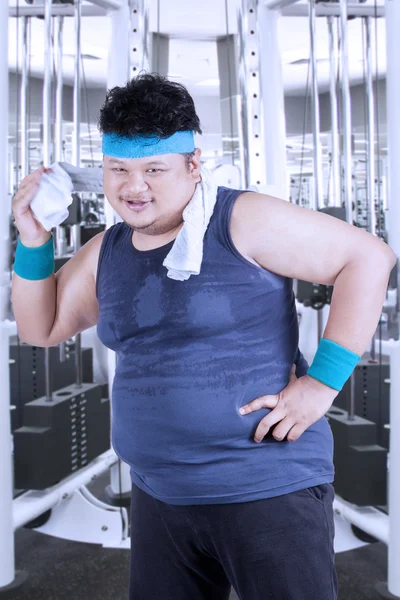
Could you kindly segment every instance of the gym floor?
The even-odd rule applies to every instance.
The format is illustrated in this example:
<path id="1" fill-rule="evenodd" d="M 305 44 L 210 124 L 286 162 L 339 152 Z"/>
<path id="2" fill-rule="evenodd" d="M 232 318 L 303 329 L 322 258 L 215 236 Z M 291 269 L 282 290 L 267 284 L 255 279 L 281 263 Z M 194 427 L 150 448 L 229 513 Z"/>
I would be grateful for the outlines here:
<path id="1" fill-rule="evenodd" d="M 29 576 L 24 588 L 10 598 L 17 600 L 101 600 L 126 600 L 127 596 L 129 572 L 129 551 L 117 549 L 105 549 L 98 545 L 74 542 L 51 537 L 29 529 L 24 528 L 16 532 L 15 543 L 16 569 L 27 571 Z M 337 522 L 335 547 L 340 550 L 336 555 L 336 563 L 339 582 L 339 600 L 378 600 L 374 587 L 377 582 L 387 580 L 387 547 L 380 543 L 361 545 L 343 522 Z M 90 486 L 91 492 L 104 500 L 103 491 L 109 481 L 107 477 L 96 480 L 95 487 Z M 231 600 L 238 600 L 238 597 L 232 589 Z"/>

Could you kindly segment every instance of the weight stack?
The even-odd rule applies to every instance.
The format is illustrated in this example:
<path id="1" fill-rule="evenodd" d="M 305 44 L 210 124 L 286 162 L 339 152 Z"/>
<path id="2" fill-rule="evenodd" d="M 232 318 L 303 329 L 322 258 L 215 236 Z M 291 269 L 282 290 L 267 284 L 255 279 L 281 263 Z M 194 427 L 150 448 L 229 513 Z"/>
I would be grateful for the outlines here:
<path id="1" fill-rule="evenodd" d="M 95 384 L 83 384 L 79 388 L 75 385 L 69 386 L 54 393 L 52 401 L 48 401 L 46 397 L 42 397 L 29 403 L 24 406 L 24 426 L 14 431 L 14 480 L 16 489 L 42 490 L 52 486 L 86 465 L 95 458 L 110 448 L 110 408 L 109 399 L 103 397 L 102 386 Z"/>
<path id="2" fill-rule="evenodd" d="M 10 339 L 10 392 L 11 404 L 17 408 L 11 412 L 11 426 L 13 431 L 23 425 L 23 409 L 24 405 L 45 395 L 45 349 L 19 342 L 15 336 Z M 52 375 L 52 389 L 60 389 L 76 383 L 75 351 L 70 351 L 65 362 L 60 362 L 60 355 L 59 346 L 49 348 L 50 358 L 50 367 Z M 82 353 L 82 363 L 83 383 L 93 383 L 93 352 L 91 348 L 83 348 Z"/>
<path id="3" fill-rule="evenodd" d="M 347 411 L 335 407 L 330 409 L 326 415 L 332 429 L 334 440 L 334 454 L 335 476 L 334 487 L 337 494 L 346 501 L 361 506 L 387 505 L 387 450 L 377 444 L 377 429 L 376 424 L 356 415 L 353 420 L 349 420 Z"/>
<path id="4" fill-rule="evenodd" d="M 376 424 L 377 428 L 377 444 L 389 450 L 389 430 L 384 426 L 390 423 L 390 386 L 384 381 L 390 379 L 390 361 L 388 356 L 382 356 L 382 364 L 369 362 L 369 356 L 367 353 L 360 361 L 354 372 L 355 414 Z M 333 405 L 345 410 L 349 407 L 350 388 L 350 379 L 349 379 L 335 400 Z"/>

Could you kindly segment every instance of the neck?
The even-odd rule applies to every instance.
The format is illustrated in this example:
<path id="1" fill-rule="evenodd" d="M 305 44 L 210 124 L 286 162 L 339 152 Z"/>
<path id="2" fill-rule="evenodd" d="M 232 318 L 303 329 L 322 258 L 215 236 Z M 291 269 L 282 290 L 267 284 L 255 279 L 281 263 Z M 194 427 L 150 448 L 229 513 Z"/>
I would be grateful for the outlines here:
<path id="1" fill-rule="evenodd" d="M 133 230 L 132 237 L 132 243 L 136 249 L 140 251 L 144 251 L 154 249 L 165 245 L 176 238 L 179 232 L 182 228 L 184 224 L 183 221 L 178 227 L 164 234 L 158 235 L 148 235 L 141 233 L 136 230 Z"/>

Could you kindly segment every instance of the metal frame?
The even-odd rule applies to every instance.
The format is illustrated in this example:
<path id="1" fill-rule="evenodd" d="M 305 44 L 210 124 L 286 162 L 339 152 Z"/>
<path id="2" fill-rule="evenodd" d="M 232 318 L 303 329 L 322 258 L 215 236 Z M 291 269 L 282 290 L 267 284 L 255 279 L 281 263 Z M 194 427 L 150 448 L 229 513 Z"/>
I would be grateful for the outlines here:
<path id="1" fill-rule="evenodd" d="M 351 102 L 348 63 L 348 23 L 347 0 L 340 0 L 340 21 L 341 43 L 340 61 L 341 69 L 342 110 L 343 151 L 344 157 L 344 161 L 343 165 L 344 171 L 344 202 L 346 209 L 346 219 L 349 224 L 353 224 L 353 214 L 352 203 L 353 199 L 352 178 L 352 137 Z"/>
<path id="2" fill-rule="evenodd" d="M 122 8 L 123 2 L 121 4 L 121 0 L 89 0 L 92 4 L 101 8 L 103 8 L 107 10 L 118 10 Z"/>
<path id="3" fill-rule="evenodd" d="M 7 8 L 9 17 L 45 17 L 45 9 L 44 5 L 39 6 L 33 5 L 35 6 L 20 6 L 18 11 L 16 7 Z M 52 5 L 51 10 L 51 15 L 54 16 L 74 17 L 75 13 L 75 7 L 72 5 Z M 93 16 L 91 17 L 100 16 L 107 16 L 108 13 L 106 9 L 95 6 L 84 5 L 82 8 L 82 16 L 86 17 Z"/>
<path id="4" fill-rule="evenodd" d="M 355 507 L 346 507 L 338 498 L 334 508 L 347 519 L 389 544 L 389 573 L 388 590 L 400 597 L 400 572 L 398 568 L 400 561 L 400 471 L 397 466 L 400 453 L 400 391 L 400 344 L 396 343 L 391 358 L 391 438 L 389 496 L 390 511 L 389 516 L 389 539 L 386 534 L 387 520 L 379 512 L 369 524 L 365 508 L 358 513 Z M 400 257 L 400 239 L 397 233 L 400 220 L 400 207 L 395 194 L 400 187 L 400 171 L 397 166 L 400 155 L 400 116 L 398 108 L 400 101 L 400 67 L 398 60 L 400 41 L 398 34 L 400 27 L 400 9 L 397 0 L 386 0 L 386 8 L 378 7 L 378 17 L 383 17 L 387 11 L 387 53 L 388 61 L 387 84 L 387 119 L 390 124 L 388 131 L 389 160 L 390 236 L 390 244 Z M 28 510 L 22 518 L 22 505 L 28 502 L 33 505 L 36 494 L 26 495 L 12 502 L 11 437 L 9 411 L 9 403 L 0 401 L 0 554 L 2 558 L 0 566 L 0 590 L 12 582 L 15 574 L 13 529 L 43 512 L 44 503 L 38 496 L 35 510 Z M 8 114 L 8 69 L 7 60 L 8 38 L 8 16 L 17 17 L 17 9 L 9 9 L 6 3 L 0 2 L 0 58 L 1 108 L 3 116 Z M 9 399 L 8 329 L 4 319 L 4 306 L 1 304 L 0 341 L 0 369 L 3 398 Z M 94 470 L 105 470 L 115 463 L 116 457 L 110 454 L 68 480 L 69 490 L 62 493 L 72 493 L 77 486 L 81 486 L 93 476 Z M 7 196 L 7 118 L 0 119 L 0 184 L 3 190 L 3 197 Z M 273 4 L 286 16 L 308 16 L 308 7 L 297 5 L 292 1 L 283 0 L 266 4 L 271 9 Z M 82 16 L 103 16 L 107 13 L 104 7 L 111 11 L 115 9 L 116 1 L 99 0 L 93 7 L 82 7 Z M 348 5 L 348 16 L 375 16 L 375 9 L 359 5 Z M 9 203 L 3 202 L 0 223 L 3 240 L 8 240 Z M 54 494 L 46 499 L 46 506 L 50 507 L 60 502 L 61 489 L 65 482 L 43 494 Z M 339 8 L 320 4 L 316 6 L 316 16 L 339 16 Z M 33 6 L 19 8 L 19 16 L 44 16 L 44 7 Z M 51 15 L 74 16 L 74 6 L 52 6 Z M 5 272 L 7 252 L 6 244 L 0 244 L 0 268 Z M 377 519 L 381 519 L 383 526 L 382 534 L 378 533 Z"/>
<path id="5" fill-rule="evenodd" d="M 8 189 L 8 117 L 9 102 L 8 95 L 8 7 L 6 2 L 0 2 L 0 88 L 2 92 L 0 96 L 0 109 L 3 117 L 0 121 L 0 176 L 1 196 L 4 200 L 0 205 L 1 216 L 0 223 L 1 242 L 0 247 L 0 269 L 1 279 L 0 312 L 0 379 L 2 387 L 0 406 L 0 557 L 0 591 L 14 581 L 15 573 L 14 540 L 12 521 L 13 478 L 12 467 L 12 441 L 10 417 L 9 356 L 9 340 L 5 306 L 8 290 L 6 273 L 8 268 L 7 261 L 8 256 L 10 203 L 4 199 L 9 198 Z"/>
<path id="6" fill-rule="evenodd" d="M 387 85 L 387 121 L 388 153 L 388 199 L 390 219 L 389 230 L 389 244 L 400 258 L 400 237 L 398 233 L 400 224 L 400 207 L 398 201 L 398 192 L 400 184 L 400 171 L 399 167 L 400 149 L 400 64 L 398 60 L 400 49 L 400 3 L 396 0 L 386 0 L 386 15 Z M 400 464 L 400 342 L 398 341 L 393 349 L 391 356 L 390 439 L 389 470 L 389 541 L 388 564 L 388 589 L 391 594 L 400 598 Z M 400 277 L 397 293 L 397 301 L 399 308 L 400 288 Z"/>
<path id="7" fill-rule="evenodd" d="M 340 152 L 340 147 L 338 121 L 338 109 L 337 86 L 338 54 L 337 34 L 335 25 L 336 21 L 334 17 L 328 17 L 329 46 L 330 64 L 330 96 L 331 118 L 331 136 L 332 140 L 331 151 L 331 159 L 332 169 L 330 185 L 330 189 L 332 201 L 331 205 L 337 207 L 341 206 L 340 166 L 341 159 Z"/>
<path id="8" fill-rule="evenodd" d="M 268 9 L 281 10 L 290 6 L 297 3 L 300 0 L 267 0 L 265 4 L 266 8 Z"/>
<path id="9" fill-rule="evenodd" d="M 317 68 L 317 61 L 315 44 L 316 40 L 316 18 L 315 9 L 316 7 L 315 0 L 310 0 L 309 9 L 310 49 L 311 72 L 312 88 L 312 102 L 313 124 L 312 128 L 313 132 L 313 151 L 314 173 L 314 194 L 312 206 L 313 210 L 317 210 L 324 207 L 323 196 L 323 179 L 322 156 L 322 149 L 320 133 L 320 113 Z M 322 332 L 319 337 L 322 337 Z"/>
<path id="10" fill-rule="evenodd" d="M 348 16 L 359 17 L 385 17 L 385 10 L 383 6 L 377 7 L 377 11 L 375 15 L 375 7 L 356 4 L 349 4 L 347 8 L 348 12 Z M 330 4 L 318 4 L 316 7 L 316 17 L 340 16 L 340 10 L 338 4 L 337 6 Z M 301 17 L 308 17 L 308 5 L 293 4 L 293 5 L 283 9 L 282 16 Z"/>
<path id="11" fill-rule="evenodd" d="M 264 153 L 263 109 L 260 69 L 259 35 L 258 10 L 258 0 L 240 0 L 237 6 L 239 51 L 238 56 L 239 85 L 241 100 L 241 114 L 240 123 L 242 128 L 241 137 L 243 145 L 243 166 L 245 178 L 245 186 L 262 186 L 266 184 Z"/>

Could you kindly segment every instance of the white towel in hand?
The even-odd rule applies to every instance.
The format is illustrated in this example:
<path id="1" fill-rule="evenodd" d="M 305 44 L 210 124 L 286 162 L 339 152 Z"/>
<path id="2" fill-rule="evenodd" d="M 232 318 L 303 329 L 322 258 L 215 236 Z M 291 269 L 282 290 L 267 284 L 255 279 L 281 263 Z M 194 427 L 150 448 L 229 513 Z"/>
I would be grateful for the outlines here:
<path id="1" fill-rule="evenodd" d="M 217 197 L 217 187 L 210 172 L 202 167 L 201 174 L 201 181 L 197 184 L 194 195 L 189 203 L 183 211 L 183 215 L 184 224 L 177 237 L 171 250 L 162 264 L 168 269 L 167 277 L 181 281 L 187 280 L 192 275 L 199 275 L 203 258 L 203 239 L 211 217 L 213 213 Z"/>
<path id="2" fill-rule="evenodd" d="M 71 178 L 58 163 L 53 163 L 50 167 L 52 173 L 45 173 L 41 175 L 38 192 L 32 201 L 30 206 L 37 221 L 48 231 L 62 223 L 69 215 L 68 207 L 72 202 L 72 192 L 74 188 Z"/>

